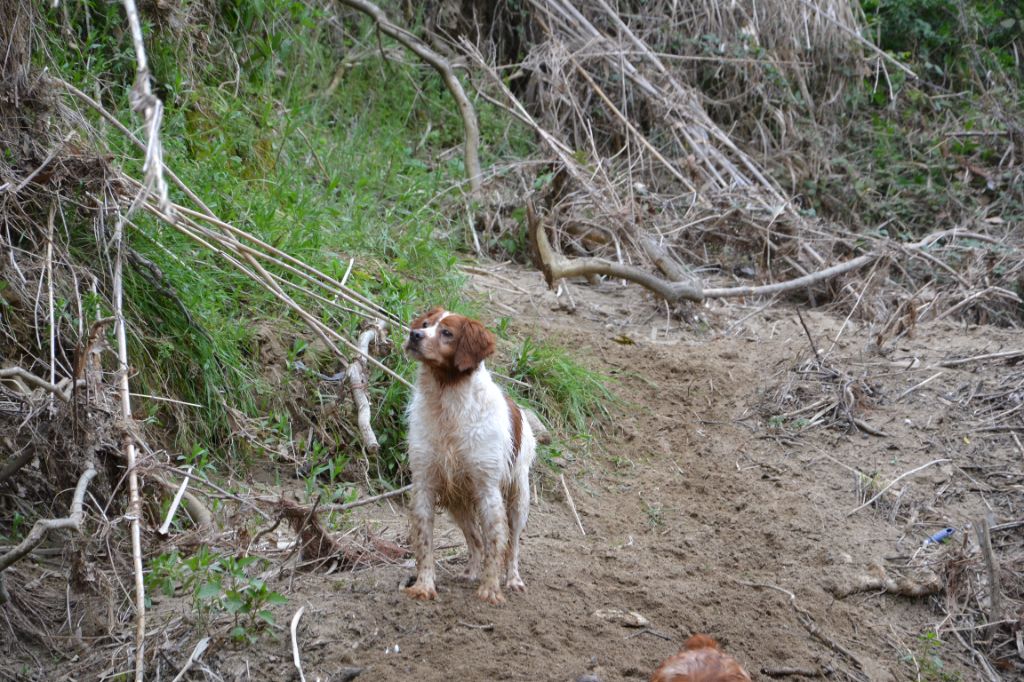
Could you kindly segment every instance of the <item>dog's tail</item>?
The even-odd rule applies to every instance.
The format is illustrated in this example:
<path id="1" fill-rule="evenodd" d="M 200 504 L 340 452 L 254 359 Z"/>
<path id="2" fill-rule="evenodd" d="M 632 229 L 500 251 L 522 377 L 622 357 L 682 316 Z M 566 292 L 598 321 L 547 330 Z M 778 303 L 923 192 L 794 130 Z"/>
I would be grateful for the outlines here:
<path id="1" fill-rule="evenodd" d="M 553 440 L 549 431 L 534 412 L 528 408 L 520 408 L 529 424 L 537 442 L 543 444 L 549 444 Z"/>

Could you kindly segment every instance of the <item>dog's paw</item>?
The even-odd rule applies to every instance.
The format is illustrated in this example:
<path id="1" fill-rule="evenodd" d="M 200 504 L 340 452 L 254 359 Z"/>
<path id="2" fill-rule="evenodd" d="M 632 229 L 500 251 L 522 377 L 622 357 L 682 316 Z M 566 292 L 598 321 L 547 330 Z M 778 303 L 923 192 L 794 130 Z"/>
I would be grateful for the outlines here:
<path id="1" fill-rule="evenodd" d="M 512 592 L 526 592 L 526 587 L 524 581 L 520 577 L 516 576 L 508 579 L 505 585 L 506 589 Z"/>
<path id="2" fill-rule="evenodd" d="M 490 585 L 482 584 L 477 591 L 477 597 L 493 605 L 500 605 L 504 604 L 506 600 L 499 587 L 497 584 Z"/>
<path id="3" fill-rule="evenodd" d="M 480 577 L 480 572 L 479 568 L 467 567 L 462 573 L 460 577 L 462 581 L 471 582 L 476 582 Z"/>
<path id="4" fill-rule="evenodd" d="M 408 596 L 414 599 L 425 601 L 433 600 L 437 598 L 437 592 L 434 586 L 427 586 L 417 583 L 411 586 L 402 588 L 404 593 Z"/>

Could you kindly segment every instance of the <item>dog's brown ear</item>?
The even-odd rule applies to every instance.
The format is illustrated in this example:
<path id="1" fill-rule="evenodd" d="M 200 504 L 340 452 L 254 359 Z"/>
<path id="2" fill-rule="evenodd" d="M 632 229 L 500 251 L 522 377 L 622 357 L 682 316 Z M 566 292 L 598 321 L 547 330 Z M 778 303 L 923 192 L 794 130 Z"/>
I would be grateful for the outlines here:
<path id="1" fill-rule="evenodd" d="M 466 319 L 462 325 L 459 334 L 458 344 L 453 358 L 456 369 L 462 372 L 472 370 L 488 357 L 493 354 L 496 348 L 496 337 L 477 320 Z"/>

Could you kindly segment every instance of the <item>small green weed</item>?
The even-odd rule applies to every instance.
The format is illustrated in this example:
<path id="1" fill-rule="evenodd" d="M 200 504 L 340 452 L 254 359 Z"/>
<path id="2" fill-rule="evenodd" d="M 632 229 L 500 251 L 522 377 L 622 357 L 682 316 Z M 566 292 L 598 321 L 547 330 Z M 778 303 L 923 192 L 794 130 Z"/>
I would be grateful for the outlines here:
<path id="1" fill-rule="evenodd" d="M 946 670 L 942 655 L 943 644 L 935 631 L 929 631 L 918 636 L 918 651 L 916 655 L 909 653 L 902 658 L 903 662 L 909 666 L 917 668 L 921 679 L 927 682 L 961 682 L 963 676 L 958 672 Z"/>
<path id="2" fill-rule="evenodd" d="M 159 593 L 169 596 L 180 593 L 191 598 L 199 627 L 207 628 L 216 616 L 226 614 L 232 617 L 231 638 L 241 643 L 252 644 L 274 619 L 270 606 L 284 603 L 288 600 L 282 595 L 270 589 L 263 580 L 248 575 L 266 561 L 255 557 L 240 557 L 217 555 L 204 546 L 191 556 L 183 558 L 177 551 L 155 557 L 146 576 L 146 587 L 149 594 Z"/>

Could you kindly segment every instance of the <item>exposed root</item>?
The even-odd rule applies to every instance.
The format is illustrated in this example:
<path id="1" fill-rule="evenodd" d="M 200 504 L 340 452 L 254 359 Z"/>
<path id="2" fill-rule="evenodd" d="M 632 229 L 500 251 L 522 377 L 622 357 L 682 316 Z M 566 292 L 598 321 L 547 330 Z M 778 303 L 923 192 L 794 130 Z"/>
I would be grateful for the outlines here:
<path id="1" fill-rule="evenodd" d="M 920 597 L 940 593 L 946 588 L 940 577 L 931 571 L 922 572 L 918 577 L 901 576 L 893 577 L 889 575 L 881 565 L 874 565 L 870 574 L 861 576 L 842 584 L 835 584 L 828 587 L 829 591 L 838 598 L 844 598 L 857 593 L 876 591 L 907 597 Z"/>

